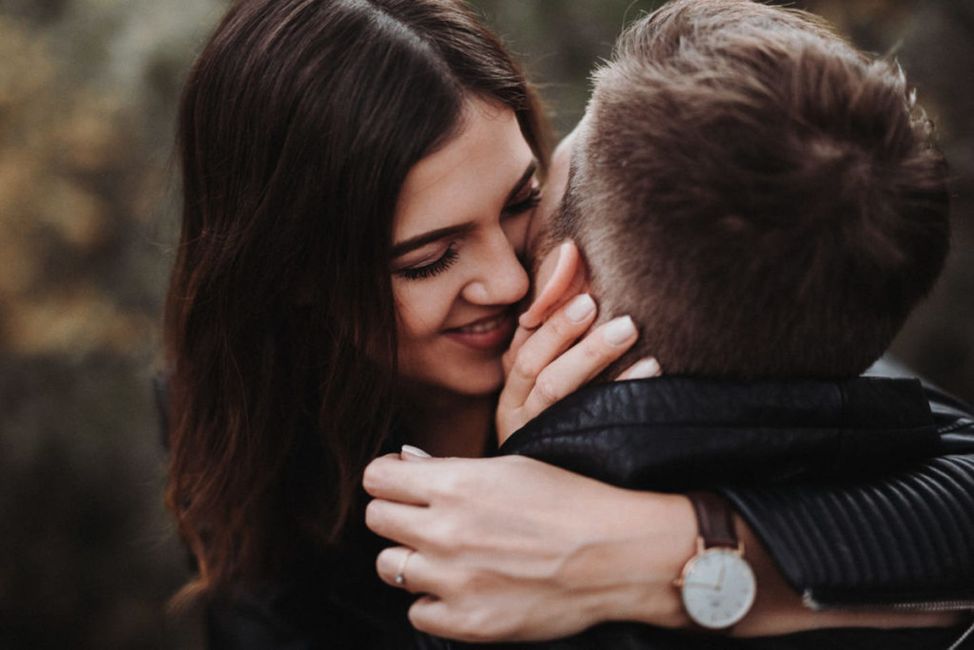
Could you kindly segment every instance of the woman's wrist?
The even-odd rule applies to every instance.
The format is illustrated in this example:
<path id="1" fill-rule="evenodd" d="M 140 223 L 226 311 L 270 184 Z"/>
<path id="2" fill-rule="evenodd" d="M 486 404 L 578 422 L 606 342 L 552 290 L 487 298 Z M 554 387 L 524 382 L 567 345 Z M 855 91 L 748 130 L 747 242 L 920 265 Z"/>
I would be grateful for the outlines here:
<path id="1" fill-rule="evenodd" d="M 597 596 L 596 622 L 619 621 L 635 621 L 668 628 L 686 627 L 689 622 L 674 583 L 685 563 L 695 552 L 696 522 L 690 502 L 685 496 L 614 489 L 611 503 L 607 503 L 602 515 L 595 522 L 596 539 L 585 546 L 577 559 L 573 583 L 600 586 Z"/>

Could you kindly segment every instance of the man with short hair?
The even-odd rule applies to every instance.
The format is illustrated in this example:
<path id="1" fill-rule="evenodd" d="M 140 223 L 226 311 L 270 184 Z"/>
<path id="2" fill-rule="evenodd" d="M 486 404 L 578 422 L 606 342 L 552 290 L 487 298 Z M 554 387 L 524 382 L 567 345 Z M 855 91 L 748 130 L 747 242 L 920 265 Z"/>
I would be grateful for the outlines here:
<path id="1" fill-rule="evenodd" d="M 617 485 L 641 489 L 682 490 L 705 488 L 724 494 L 766 543 L 790 584 L 803 588 L 806 602 L 826 606 L 875 605 L 921 598 L 897 590 L 897 564 L 904 549 L 939 567 L 931 572 L 930 594 L 946 588 L 951 566 L 970 568 L 971 560 L 929 544 L 913 517 L 946 524 L 962 508 L 960 493 L 938 501 L 914 492 L 939 470 L 921 466 L 911 473 L 892 474 L 936 449 L 914 435 L 929 415 L 919 384 L 904 380 L 857 378 L 883 354 L 913 308 L 933 285 L 947 256 L 949 227 L 945 161 L 932 141 L 931 127 L 897 66 L 862 55 L 809 14 L 740 0 L 676 0 L 629 28 L 618 41 L 613 58 L 596 72 L 593 95 L 583 120 L 556 152 L 542 212 L 532 234 L 539 257 L 535 300 L 521 324 L 535 328 L 577 291 L 590 292 L 600 305 L 599 323 L 627 313 L 641 326 L 635 347 L 601 375 L 607 380 L 650 353 L 667 376 L 648 381 L 592 385 L 561 401 L 511 437 L 500 452 L 527 455 Z M 706 495 L 693 497 L 702 541 L 697 555 L 688 559 L 680 589 L 688 618 L 698 628 L 726 629 L 743 619 L 756 593 L 733 530 L 713 523 L 729 517 L 728 503 Z M 951 638 L 942 631 L 845 630 L 753 642 L 756 647 L 804 647 L 840 639 L 851 647 L 924 647 Z M 855 481 L 889 473 L 892 512 L 903 518 L 886 529 L 899 535 L 894 546 L 861 533 L 882 528 L 882 510 L 853 503 L 869 499 Z M 639 647 L 696 647 L 690 638 L 647 628 L 595 630 L 581 644 L 643 643 Z M 845 557 L 822 559 L 816 547 L 844 548 L 857 547 Z M 824 478 L 841 484 L 835 489 L 788 487 Z M 863 573 L 881 587 L 868 594 L 860 589 Z M 809 530 L 819 537 L 815 544 L 802 543 Z M 961 525 L 974 526 L 970 512 Z"/>
<path id="2" fill-rule="evenodd" d="M 667 373 L 735 377 L 852 377 L 865 371 L 887 348 L 903 322 L 940 273 L 948 249 L 948 197 L 945 160 L 932 142 L 930 124 L 914 100 L 899 67 L 859 53 L 808 14 L 739 0 L 671 3 L 628 30 L 618 41 L 613 59 L 596 72 L 594 94 L 575 139 L 565 200 L 550 220 L 554 238 L 575 240 L 585 259 L 602 320 L 629 313 L 641 326 L 640 340 L 618 367 L 647 353 L 655 354 Z"/>

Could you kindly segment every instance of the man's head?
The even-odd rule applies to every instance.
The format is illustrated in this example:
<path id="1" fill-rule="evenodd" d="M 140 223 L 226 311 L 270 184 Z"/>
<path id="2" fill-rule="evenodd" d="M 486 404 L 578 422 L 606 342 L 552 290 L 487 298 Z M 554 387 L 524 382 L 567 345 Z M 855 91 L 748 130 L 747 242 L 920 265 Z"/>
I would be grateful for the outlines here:
<path id="1" fill-rule="evenodd" d="M 603 319 L 630 313 L 641 327 L 640 343 L 619 365 L 646 354 L 655 354 L 667 373 L 747 377 L 804 376 L 830 377 L 858 375 L 885 350 L 913 307 L 928 292 L 942 267 L 948 246 L 948 197 L 943 159 L 932 143 L 929 125 L 896 65 L 860 54 L 811 15 L 740 0 L 677 0 L 635 24 L 619 39 L 613 59 L 596 72 L 594 92 L 585 119 L 574 134 L 569 179 L 562 206 L 552 214 L 547 240 L 575 239 L 583 255 Z"/>

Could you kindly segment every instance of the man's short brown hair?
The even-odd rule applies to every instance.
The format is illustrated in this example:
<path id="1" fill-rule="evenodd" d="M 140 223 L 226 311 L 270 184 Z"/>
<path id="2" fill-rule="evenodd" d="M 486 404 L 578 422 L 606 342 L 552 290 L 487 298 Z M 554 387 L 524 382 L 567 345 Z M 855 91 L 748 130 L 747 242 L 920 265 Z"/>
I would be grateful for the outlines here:
<path id="1" fill-rule="evenodd" d="M 667 373 L 742 377 L 851 376 L 859 373 L 883 353 L 915 304 L 930 290 L 946 258 L 949 228 L 945 162 L 931 140 L 931 128 L 897 65 L 861 54 L 812 14 L 740 0 L 677 0 L 632 25 L 620 39 L 612 59 L 596 72 L 593 97 L 577 138 L 565 200 L 553 224 L 554 235 L 574 238 L 586 258 L 603 318 L 630 313 L 642 328 L 638 349 L 626 357 L 655 354 Z"/>

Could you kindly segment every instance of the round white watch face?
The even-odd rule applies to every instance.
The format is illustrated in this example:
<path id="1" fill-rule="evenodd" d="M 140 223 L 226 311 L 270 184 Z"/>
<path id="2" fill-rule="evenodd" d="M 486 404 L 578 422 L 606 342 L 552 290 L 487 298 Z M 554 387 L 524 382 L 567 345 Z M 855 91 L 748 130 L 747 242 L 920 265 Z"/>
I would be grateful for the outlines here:
<path id="1" fill-rule="evenodd" d="M 756 583 L 752 569 L 739 553 L 730 548 L 711 548 L 689 560 L 682 577 L 682 598 L 686 611 L 693 621 L 706 628 L 721 629 L 734 625 L 745 616 L 753 604 L 756 593 Z"/>

